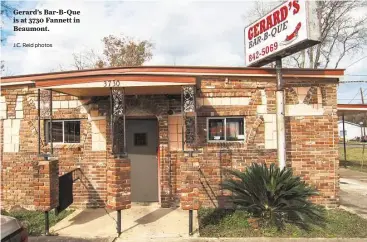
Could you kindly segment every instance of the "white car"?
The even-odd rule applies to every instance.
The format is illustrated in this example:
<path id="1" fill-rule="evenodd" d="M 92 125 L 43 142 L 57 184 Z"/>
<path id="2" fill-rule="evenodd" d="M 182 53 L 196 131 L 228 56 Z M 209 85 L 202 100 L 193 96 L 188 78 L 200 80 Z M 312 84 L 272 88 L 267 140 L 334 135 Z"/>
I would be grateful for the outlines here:
<path id="1" fill-rule="evenodd" d="M 28 234 L 26 230 L 17 219 L 8 216 L 0 215 L 1 217 L 1 242 L 28 242 Z"/>

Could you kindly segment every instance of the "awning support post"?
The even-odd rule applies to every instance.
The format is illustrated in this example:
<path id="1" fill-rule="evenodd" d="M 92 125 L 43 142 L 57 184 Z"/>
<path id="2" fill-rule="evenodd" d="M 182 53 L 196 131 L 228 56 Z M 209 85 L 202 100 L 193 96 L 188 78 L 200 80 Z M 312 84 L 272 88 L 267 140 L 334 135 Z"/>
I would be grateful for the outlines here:
<path id="1" fill-rule="evenodd" d="M 121 223 L 122 225 L 121 216 L 121 210 L 117 210 L 117 222 L 116 220 L 117 226 L 117 232 L 119 236 L 121 233 L 121 226 L 122 228 Z"/>
<path id="2" fill-rule="evenodd" d="M 38 99 L 37 97 L 38 117 L 38 155 L 42 154 L 41 153 L 41 109 L 40 105 L 41 101 L 40 102 L 41 96 L 40 89 L 38 89 L 38 94 L 37 92 Z"/>
<path id="3" fill-rule="evenodd" d="M 344 154 L 344 162 L 345 160 L 344 165 L 346 168 L 347 164 L 346 166 L 347 159 L 346 146 L 345 131 L 345 116 L 343 112 L 342 116 L 343 126 L 343 138 Z"/>
<path id="4" fill-rule="evenodd" d="M 52 89 L 49 90 L 50 94 L 49 93 L 50 100 L 49 104 L 50 110 L 50 114 L 49 112 L 50 118 L 50 131 L 49 129 L 50 137 L 50 152 L 52 156 L 53 154 L 53 142 L 52 125 L 52 111 L 53 113 L 52 106 L 52 98 L 53 100 L 52 93 Z"/>
<path id="5" fill-rule="evenodd" d="M 45 158 L 51 155 L 53 155 L 53 145 L 52 124 L 52 111 L 53 107 L 52 106 L 52 89 L 44 90 L 38 89 L 37 93 L 38 115 L 38 155 L 40 156 L 44 156 Z M 50 143 L 50 154 L 41 154 L 41 118 L 45 120 L 48 120 L 49 124 L 48 127 L 46 122 L 44 122 L 45 139 L 45 143 L 48 142 Z"/>
<path id="6" fill-rule="evenodd" d="M 193 235 L 193 210 L 189 210 L 189 234 L 190 236 Z"/>
<path id="7" fill-rule="evenodd" d="M 45 218 L 45 235 L 47 236 L 51 235 L 49 233 L 49 212 L 47 211 L 44 212 Z"/>
<path id="8" fill-rule="evenodd" d="M 278 164 L 280 169 L 284 169 L 286 165 L 286 156 L 285 133 L 285 128 L 284 97 L 284 92 L 283 85 L 284 85 L 282 77 L 282 61 L 280 57 L 276 59 L 276 76 L 277 80 L 276 103 L 276 114 L 277 136 L 277 150 Z"/>
<path id="9" fill-rule="evenodd" d="M 119 157 L 123 157 L 127 156 L 126 135 L 126 115 L 125 92 L 125 88 L 110 88 L 110 101 L 111 123 L 111 127 L 112 149 L 112 154 Z M 123 136 L 121 139 L 121 134 Z"/>
<path id="10" fill-rule="evenodd" d="M 185 145 L 192 145 L 196 144 L 197 138 L 197 124 L 196 101 L 196 86 L 182 86 L 181 95 L 181 103 L 182 125 L 182 151 L 185 152 Z"/>

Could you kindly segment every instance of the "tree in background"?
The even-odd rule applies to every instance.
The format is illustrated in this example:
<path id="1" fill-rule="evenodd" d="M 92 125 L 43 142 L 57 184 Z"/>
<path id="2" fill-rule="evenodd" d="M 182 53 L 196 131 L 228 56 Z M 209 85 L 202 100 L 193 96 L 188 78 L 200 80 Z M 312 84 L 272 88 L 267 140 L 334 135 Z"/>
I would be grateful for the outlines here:
<path id="1" fill-rule="evenodd" d="M 92 49 L 87 51 L 86 51 L 72 54 L 74 60 L 73 67 L 77 69 L 78 70 L 86 69 L 97 68 L 97 64 L 100 59 L 99 55 Z"/>
<path id="2" fill-rule="evenodd" d="M 357 53 L 361 53 L 367 44 L 367 2 L 358 0 L 342 1 L 324 0 L 317 2 L 319 9 L 319 13 L 321 28 L 321 43 L 312 47 L 294 54 L 284 59 L 284 64 L 288 66 L 303 68 L 338 68 L 342 60 L 346 57 L 350 57 Z M 249 11 L 248 15 L 250 22 L 263 16 L 282 1 L 270 2 L 272 3 L 259 1 L 255 3 L 255 7 Z"/>
<path id="3" fill-rule="evenodd" d="M 110 35 L 102 39 L 104 46 L 103 55 L 99 55 L 93 50 L 85 51 L 87 52 L 75 53 L 73 54 L 74 62 L 73 66 L 79 70 L 89 68 L 121 67 L 122 66 L 140 66 L 147 61 L 149 61 L 152 57 L 153 44 L 147 40 L 140 41 L 124 35 L 120 37 Z"/>

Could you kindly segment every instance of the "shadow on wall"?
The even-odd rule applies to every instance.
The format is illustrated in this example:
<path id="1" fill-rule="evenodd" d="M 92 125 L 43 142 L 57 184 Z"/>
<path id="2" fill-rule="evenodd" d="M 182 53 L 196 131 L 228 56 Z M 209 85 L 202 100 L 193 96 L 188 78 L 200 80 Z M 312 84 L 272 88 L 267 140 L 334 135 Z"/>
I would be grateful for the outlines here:
<path id="1" fill-rule="evenodd" d="M 105 200 L 101 198 L 98 192 L 94 187 L 93 185 L 81 169 L 80 172 L 80 176 L 78 180 L 80 182 L 81 186 L 81 195 L 83 196 L 86 191 L 87 195 L 87 201 L 84 205 L 88 208 L 92 208 L 105 207 L 106 205 Z M 73 191 L 73 194 L 75 194 L 75 191 Z"/>

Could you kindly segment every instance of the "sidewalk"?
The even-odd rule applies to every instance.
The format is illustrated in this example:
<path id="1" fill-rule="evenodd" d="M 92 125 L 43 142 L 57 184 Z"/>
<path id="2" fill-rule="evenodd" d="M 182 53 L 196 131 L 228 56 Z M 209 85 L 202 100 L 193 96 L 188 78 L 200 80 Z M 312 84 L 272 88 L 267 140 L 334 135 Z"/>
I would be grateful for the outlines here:
<path id="1" fill-rule="evenodd" d="M 340 168 L 340 204 L 342 208 L 350 212 L 355 213 L 364 218 L 367 219 L 367 173 L 352 170 L 343 168 Z"/>
<path id="2" fill-rule="evenodd" d="M 157 204 L 147 206 L 139 205 L 133 205 L 131 209 L 122 210 L 122 233 L 119 237 L 124 241 L 130 239 L 134 241 L 145 241 L 153 238 L 158 239 L 189 237 L 188 232 L 189 216 L 188 211 L 177 208 L 162 208 Z M 58 223 L 50 229 L 51 233 L 55 233 L 60 236 L 77 238 L 94 239 L 113 238 L 117 237 L 116 224 L 117 212 L 101 208 L 97 209 L 87 209 L 76 211 Z M 196 210 L 194 213 L 194 231 L 198 229 Z"/>

